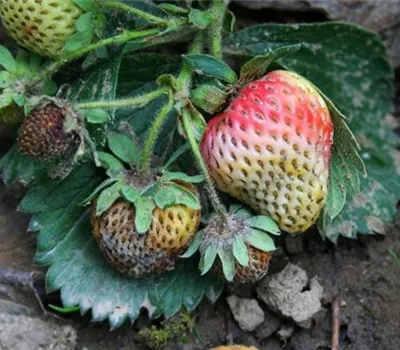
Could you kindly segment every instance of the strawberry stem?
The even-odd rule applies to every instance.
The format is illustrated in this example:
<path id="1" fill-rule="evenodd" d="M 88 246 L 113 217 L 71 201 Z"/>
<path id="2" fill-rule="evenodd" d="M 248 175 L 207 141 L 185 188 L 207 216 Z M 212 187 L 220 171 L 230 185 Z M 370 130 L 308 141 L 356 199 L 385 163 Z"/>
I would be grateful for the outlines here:
<path id="1" fill-rule="evenodd" d="M 215 19 L 209 29 L 210 45 L 210 50 L 213 55 L 218 58 L 222 58 L 222 37 L 223 27 L 225 16 L 226 11 L 230 0 L 214 0 L 212 7 L 211 5 L 210 11 Z"/>
<path id="2" fill-rule="evenodd" d="M 33 87 L 55 73 L 66 64 L 77 59 L 93 50 L 110 45 L 124 44 L 125 43 L 135 39 L 140 39 L 137 43 L 142 43 L 147 47 L 146 43 L 151 43 L 155 45 L 176 40 L 176 35 L 170 35 L 175 33 L 180 32 L 186 35 L 186 31 L 191 28 L 185 28 L 183 23 L 178 24 L 171 30 L 166 30 L 162 28 L 155 28 L 133 31 L 125 31 L 121 34 L 101 40 L 86 47 L 61 57 L 56 61 L 49 65 L 43 72 L 27 83 L 27 87 Z M 164 36 L 166 40 L 163 40 Z"/>
<path id="3" fill-rule="evenodd" d="M 159 113 L 156 117 L 149 131 L 144 144 L 140 161 L 140 170 L 141 176 L 147 176 L 150 170 L 151 160 L 152 154 L 162 126 L 172 109 L 174 105 L 174 97 L 171 89 L 168 93 L 168 101 L 161 109 Z"/>
<path id="4" fill-rule="evenodd" d="M 143 11 L 134 7 L 127 5 L 118 1 L 106 1 L 101 3 L 102 6 L 106 8 L 119 10 L 130 13 L 136 16 L 146 20 L 150 22 L 167 26 L 171 22 L 167 19 L 165 19 L 151 14 Z"/>
<path id="5" fill-rule="evenodd" d="M 198 166 L 201 172 L 204 176 L 206 181 L 208 194 L 214 209 L 224 222 L 225 223 L 227 222 L 226 211 L 220 200 L 208 171 L 207 167 L 203 159 L 198 145 L 193 130 L 190 120 L 190 112 L 187 108 L 183 108 L 181 114 L 183 125 L 185 132 L 187 138 Z"/>
<path id="6" fill-rule="evenodd" d="M 100 101 L 86 102 L 75 104 L 74 107 L 77 110 L 82 109 L 103 108 L 108 109 L 126 107 L 132 106 L 138 107 L 142 107 L 157 98 L 170 91 L 166 88 L 160 88 L 144 95 L 138 96 L 131 98 L 115 100 L 105 101 Z"/>

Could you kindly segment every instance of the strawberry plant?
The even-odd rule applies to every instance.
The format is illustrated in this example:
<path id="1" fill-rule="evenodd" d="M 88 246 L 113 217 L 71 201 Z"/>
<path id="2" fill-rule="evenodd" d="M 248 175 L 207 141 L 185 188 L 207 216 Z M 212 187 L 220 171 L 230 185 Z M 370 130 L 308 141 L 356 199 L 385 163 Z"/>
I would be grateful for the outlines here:
<path id="1" fill-rule="evenodd" d="M 59 290 L 64 309 L 91 313 L 94 321 L 108 320 L 112 328 L 136 319 L 143 308 L 153 317 L 171 317 L 183 308 L 193 310 L 204 297 L 216 302 L 226 283 L 256 282 L 266 275 L 280 234 L 303 234 L 311 227 L 317 227 L 323 237 L 335 242 L 340 235 L 355 238 L 357 234 L 384 233 L 385 224 L 394 218 L 396 202 L 400 195 L 395 156 L 398 140 L 386 119 L 391 107 L 393 73 L 387 60 L 386 49 L 376 34 L 343 22 L 291 25 L 265 24 L 234 31 L 234 18 L 226 0 L 167 2 L 69 0 L 65 1 L 0 1 L 0 16 L 7 31 L 22 47 L 16 53 L 0 45 L 0 123 L 17 125 L 15 144 L 0 161 L 3 180 L 7 185 L 17 181 L 29 188 L 19 208 L 32 216 L 28 229 L 37 233 L 36 263 L 47 267 L 46 284 L 48 292 Z"/>

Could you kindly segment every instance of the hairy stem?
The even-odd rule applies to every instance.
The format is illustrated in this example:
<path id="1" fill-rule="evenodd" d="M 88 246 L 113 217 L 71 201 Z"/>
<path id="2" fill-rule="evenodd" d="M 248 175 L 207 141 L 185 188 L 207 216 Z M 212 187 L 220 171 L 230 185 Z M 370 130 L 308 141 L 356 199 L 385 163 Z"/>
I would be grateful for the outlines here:
<path id="1" fill-rule="evenodd" d="M 161 109 L 159 113 L 156 117 L 149 131 L 145 141 L 140 161 L 140 171 L 142 176 L 146 176 L 150 170 L 151 160 L 153 152 L 155 145 L 160 133 L 161 128 L 173 107 L 174 105 L 174 100 L 173 96 L 172 91 L 168 91 L 168 101 Z"/>
<path id="2" fill-rule="evenodd" d="M 179 88 L 182 94 L 187 97 L 189 96 L 189 88 L 191 83 L 192 77 L 192 72 L 190 68 L 185 63 L 177 79 L 179 86 Z M 188 54 L 194 54 L 199 53 L 203 50 L 204 44 L 204 36 L 202 32 L 199 32 L 196 36 L 191 45 L 188 51 Z"/>
<path id="3" fill-rule="evenodd" d="M 151 14 L 143 11 L 134 7 L 127 5 L 118 1 L 103 1 L 105 2 L 101 2 L 101 5 L 106 8 L 114 9 L 119 10 L 130 13 L 136 16 L 146 20 L 150 22 L 167 26 L 169 22 L 165 19 Z"/>
<path id="4" fill-rule="evenodd" d="M 153 100 L 168 92 L 168 88 L 161 88 L 146 94 L 130 98 L 124 99 L 105 101 L 100 101 L 86 102 L 75 104 L 74 108 L 78 110 L 80 109 L 84 109 L 103 108 L 108 109 L 126 107 L 130 106 L 134 106 L 141 107 L 147 104 Z"/>
<path id="5" fill-rule="evenodd" d="M 191 125 L 190 118 L 191 118 L 190 113 L 188 109 L 184 108 L 181 115 L 184 129 L 187 138 L 193 154 L 196 160 L 196 162 L 201 172 L 204 176 L 206 181 L 208 194 L 211 201 L 214 209 L 221 218 L 226 222 L 226 211 L 219 198 L 214 186 L 214 184 L 210 176 L 206 165 L 203 159 L 198 145 Z"/>
<path id="6" fill-rule="evenodd" d="M 131 40 L 136 39 L 142 38 L 143 41 L 162 32 L 162 28 L 153 28 L 151 29 L 142 30 L 134 31 L 126 31 L 121 34 L 101 40 L 79 50 L 77 50 L 69 54 L 67 54 L 58 60 L 54 62 L 44 70 L 36 78 L 29 82 L 28 86 L 30 87 L 34 86 L 56 72 L 63 66 L 68 63 L 79 58 L 85 54 L 96 49 L 110 45 L 121 44 L 125 43 Z"/>
<path id="7" fill-rule="evenodd" d="M 209 29 L 210 44 L 210 48 L 211 54 L 218 58 L 222 58 L 222 36 L 223 26 L 225 15 L 229 1 L 227 0 L 214 0 L 212 7 L 211 5 L 210 11 L 215 19 Z"/>

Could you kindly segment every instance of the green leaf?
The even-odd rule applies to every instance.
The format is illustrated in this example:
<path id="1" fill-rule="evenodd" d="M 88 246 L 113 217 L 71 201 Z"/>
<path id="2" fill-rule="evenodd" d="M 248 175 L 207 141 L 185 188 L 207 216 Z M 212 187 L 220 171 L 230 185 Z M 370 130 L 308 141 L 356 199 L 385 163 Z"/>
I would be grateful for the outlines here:
<path id="1" fill-rule="evenodd" d="M 79 7 L 86 12 L 95 10 L 97 6 L 96 2 L 92 0 L 73 0 L 74 3 Z"/>
<path id="2" fill-rule="evenodd" d="M 8 151 L 0 160 L 0 169 L 3 182 L 7 185 L 11 185 L 15 180 L 26 186 L 27 185 L 33 183 L 44 175 L 44 171 L 40 169 L 40 165 L 29 157 L 20 153 L 16 144 Z"/>
<path id="3" fill-rule="evenodd" d="M 213 56 L 204 54 L 193 54 L 189 55 L 186 55 L 183 57 L 184 61 L 192 70 L 198 74 L 207 76 L 219 79 L 231 84 L 233 84 L 238 80 L 236 73 L 223 61 L 218 59 Z"/>
<path id="4" fill-rule="evenodd" d="M 181 58 L 176 56 L 166 56 L 154 54 L 136 54 L 134 55 L 129 55 L 122 60 L 117 93 L 119 98 L 125 98 L 131 96 L 136 96 L 154 90 L 157 86 L 155 81 L 159 75 L 166 74 L 177 74 L 181 64 Z M 166 97 L 161 97 L 142 108 L 133 110 L 130 108 L 121 108 L 116 111 L 116 125 L 121 122 L 127 123 L 138 138 L 142 137 L 147 134 L 148 129 L 152 124 L 156 115 L 166 102 Z M 176 121 L 177 117 L 176 113 L 171 112 L 163 126 L 154 151 L 157 156 L 162 157 L 170 151 L 170 147 L 172 143 L 172 138 L 176 125 Z"/>
<path id="5" fill-rule="evenodd" d="M 135 217 L 135 226 L 138 233 L 145 233 L 149 229 L 153 216 L 153 212 L 156 206 L 152 198 L 150 197 L 139 197 L 135 202 L 135 210 L 136 208 Z"/>
<path id="6" fill-rule="evenodd" d="M 240 78 L 240 83 L 245 84 L 261 77 L 266 73 L 270 65 L 276 60 L 285 56 L 292 54 L 296 52 L 301 48 L 301 43 L 296 45 L 290 45 L 277 48 L 272 50 L 265 55 L 260 55 L 256 56 L 244 64 L 241 69 Z"/>
<path id="7" fill-rule="evenodd" d="M 73 35 L 69 36 L 62 50 L 62 54 L 70 53 L 85 47 L 91 43 L 93 36 L 93 31 L 94 27 L 93 22 L 93 12 L 86 12 L 79 17 L 76 22 L 76 28 L 77 32 Z"/>
<path id="8" fill-rule="evenodd" d="M 199 108 L 205 111 L 210 114 L 213 114 L 220 110 L 227 101 L 229 96 L 229 91 L 225 91 L 215 85 L 209 84 L 203 84 L 191 91 L 191 99 L 194 104 Z"/>
<path id="9" fill-rule="evenodd" d="M 65 314 L 76 312 L 77 312 L 81 309 L 80 308 L 79 306 L 63 307 L 60 307 L 55 305 L 49 304 L 49 308 L 60 313 Z"/>
<path id="10" fill-rule="evenodd" d="M 122 192 L 123 195 L 125 199 L 132 203 L 135 203 L 139 198 L 142 194 L 142 191 L 132 186 L 128 185 L 127 185 L 123 187 Z"/>
<path id="11" fill-rule="evenodd" d="M 103 109 L 89 109 L 84 111 L 84 115 L 86 119 L 89 123 L 98 124 L 106 123 L 109 119 L 109 115 L 107 111 Z"/>
<path id="12" fill-rule="evenodd" d="M 258 229 L 253 229 L 251 235 L 247 237 L 246 236 L 246 241 L 252 246 L 263 251 L 268 252 L 276 249 L 275 245 L 271 237 L 269 237 L 264 231 L 256 230 Z"/>
<path id="13" fill-rule="evenodd" d="M 218 254 L 220 258 L 224 275 L 227 280 L 227 281 L 232 282 L 234 278 L 235 274 L 235 258 L 230 249 L 225 249 L 221 248 L 218 250 Z"/>
<path id="14" fill-rule="evenodd" d="M 184 187 L 172 182 L 167 182 L 159 184 L 156 189 L 154 195 L 154 199 L 158 207 L 162 209 L 175 205 L 181 204 L 193 209 L 198 210 L 200 209 L 200 205 L 198 197 L 189 190 Z"/>
<path id="15" fill-rule="evenodd" d="M 250 227 L 264 231 L 268 232 L 275 235 L 280 235 L 280 230 L 278 226 L 275 222 L 274 220 L 267 216 L 255 216 L 245 221 Z"/>
<path id="16" fill-rule="evenodd" d="M 108 145 L 111 150 L 118 158 L 127 163 L 131 165 L 135 165 L 139 164 L 140 160 L 140 151 L 133 139 L 126 135 L 111 131 L 108 133 L 107 138 Z"/>
<path id="17" fill-rule="evenodd" d="M 204 254 L 202 255 L 201 268 L 201 275 L 205 275 L 211 268 L 212 267 L 217 256 L 218 250 L 218 245 L 209 245 L 205 250 Z"/>
<path id="18" fill-rule="evenodd" d="M 120 191 L 122 186 L 120 182 L 118 182 L 103 190 L 100 194 L 97 200 L 96 209 L 96 215 L 99 216 L 102 214 L 111 207 L 114 202 L 121 196 Z"/>
<path id="19" fill-rule="evenodd" d="M 17 71 L 17 65 L 16 61 L 8 49 L 2 45 L 0 45 L 0 66 L 4 67 L 5 70 L 14 75 Z"/>
<path id="20" fill-rule="evenodd" d="M 172 154 L 164 165 L 163 167 L 164 171 L 170 167 L 176 160 L 188 150 L 190 149 L 189 145 L 187 143 L 181 146 L 172 153 L 174 154 Z"/>
<path id="21" fill-rule="evenodd" d="M 37 226 L 41 229 L 37 242 L 37 249 L 39 256 L 47 251 L 50 251 L 63 241 L 64 237 L 72 232 L 86 216 L 82 214 L 88 210 L 81 206 L 82 201 L 89 196 L 102 181 L 102 177 L 97 173 L 97 169 L 91 163 L 85 163 L 74 171 L 67 177 L 63 180 L 44 179 L 37 183 L 37 185 L 31 189 L 20 204 L 20 210 L 34 214 L 37 222 Z M 88 218 L 88 224 L 90 226 Z"/>
<path id="22" fill-rule="evenodd" d="M 108 170 L 112 173 L 118 173 L 122 171 L 126 170 L 123 164 L 119 159 L 112 155 L 108 153 L 104 152 L 97 152 L 98 158 L 104 168 Z"/>
<path id="23" fill-rule="evenodd" d="M 28 101 L 28 100 L 25 95 L 21 94 L 14 93 L 12 96 L 14 103 L 20 107 L 23 107 Z"/>
<path id="24" fill-rule="evenodd" d="M 35 261 L 40 265 L 50 265 L 46 275 L 46 285 L 48 293 L 59 290 L 64 308 L 79 306 L 83 315 L 91 309 L 92 321 L 108 321 L 112 328 L 118 327 L 126 320 L 135 321 L 142 309 L 146 309 L 152 317 L 156 309 L 158 314 L 171 316 L 173 310 L 184 307 L 192 311 L 205 296 L 214 302 L 219 296 L 223 288 L 223 281 L 210 274 L 201 278 L 197 268 L 197 259 L 186 259 L 177 265 L 175 270 L 158 276 L 139 278 L 126 277 L 114 270 L 105 260 L 93 236 L 88 211 L 79 205 L 94 189 L 102 180 L 97 168 L 89 162 L 82 165 L 63 180 L 53 180 L 41 181 L 37 187 L 30 191 L 21 205 L 22 210 L 31 212 L 35 218 L 35 227 L 40 228 L 38 235 L 38 250 Z"/>
<path id="25" fill-rule="evenodd" d="M 301 49 L 289 56 L 281 58 L 278 62 L 304 76 L 317 86 L 347 118 L 347 124 L 353 132 L 361 147 L 360 153 L 365 164 L 368 176 L 360 179 L 360 193 L 356 195 L 346 195 L 346 203 L 340 213 L 332 220 L 329 215 L 336 215 L 343 203 L 344 195 L 337 191 L 329 191 L 336 196 L 328 198 L 328 205 L 333 205 L 330 214 L 325 213 L 321 231 L 329 240 L 336 241 L 339 235 L 355 238 L 357 233 L 366 234 L 377 232 L 384 233 L 385 223 L 393 220 L 396 214 L 396 204 L 400 195 L 400 175 L 396 161 L 399 141 L 393 131 L 387 116 L 392 110 L 393 80 L 393 73 L 388 60 L 386 47 L 376 34 L 351 24 L 330 22 L 313 24 L 287 25 L 266 24 L 246 29 L 232 35 L 225 41 L 225 53 L 248 56 L 264 55 L 269 50 L 289 45 L 302 44 Z M 340 164 L 341 160 L 335 159 L 337 150 L 333 148 L 332 162 Z M 337 167 L 332 179 L 343 176 Z M 356 186 L 355 182 L 349 183 L 349 188 Z"/>
<path id="26" fill-rule="evenodd" d="M 0 71 L 0 89 L 3 89 L 11 85 L 13 79 L 11 74 L 9 72 L 5 71 Z"/>
<path id="27" fill-rule="evenodd" d="M 82 201 L 81 205 L 87 205 L 96 197 L 97 197 L 100 192 L 107 187 L 115 183 L 115 182 L 119 180 L 114 178 L 109 178 L 101 183 L 100 185 L 96 187 L 89 197 L 88 197 L 83 201 Z"/>
<path id="28" fill-rule="evenodd" d="M 182 172 L 176 172 L 164 171 L 162 177 L 163 180 L 166 181 L 179 180 L 184 182 L 193 183 L 199 183 L 204 181 L 204 177 L 203 175 L 199 175 L 191 176 L 186 174 Z"/>
<path id="29" fill-rule="evenodd" d="M 189 23 L 193 24 L 196 27 L 200 29 L 204 29 L 208 27 L 212 22 L 213 21 L 213 17 L 211 13 L 207 11 L 203 11 L 193 8 L 191 8 L 188 18 L 189 18 Z"/>
<path id="30" fill-rule="evenodd" d="M 233 243 L 232 251 L 235 258 L 239 263 L 241 265 L 245 267 L 249 265 L 249 259 L 248 250 L 246 245 L 243 239 L 239 234 L 235 239 Z"/>
<path id="31" fill-rule="evenodd" d="M 8 106 L 13 103 L 13 92 L 8 90 L 3 90 L 3 91 L 0 95 L 0 108 L 2 108 Z"/>
<path id="32" fill-rule="evenodd" d="M 184 254 L 179 257 L 184 258 L 188 258 L 194 255 L 199 248 L 201 243 L 202 243 L 204 235 L 204 231 L 202 230 L 201 230 L 197 232 L 194 239 Z"/>

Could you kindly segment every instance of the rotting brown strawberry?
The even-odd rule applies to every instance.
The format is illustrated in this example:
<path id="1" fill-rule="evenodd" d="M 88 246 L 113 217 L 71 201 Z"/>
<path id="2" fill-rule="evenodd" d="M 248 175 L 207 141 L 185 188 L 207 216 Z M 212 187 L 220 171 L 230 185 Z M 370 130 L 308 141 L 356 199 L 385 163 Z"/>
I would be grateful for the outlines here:
<path id="1" fill-rule="evenodd" d="M 249 266 L 243 266 L 236 262 L 235 276 L 234 281 L 240 283 L 244 283 L 260 281 L 267 274 L 269 266 L 270 261 L 272 257 L 271 253 L 260 250 L 249 245 L 247 245 L 248 252 L 249 258 Z"/>
<path id="2" fill-rule="evenodd" d="M 33 158 L 47 161 L 52 160 L 58 157 L 63 157 L 69 154 L 76 147 L 79 142 L 79 137 L 78 133 L 74 131 L 66 132 L 64 126 L 66 115 L 66 110 L 57 106 L 53 102 L 40 106 L 33 110 L 24 120 L 21 127 L 19 135 L 19 148 L 21 152 Z"/>
<path id="3" fill-rule="evenodd" d="M 293 72 L 278 70 L 269 73 L 262 78 L 245 86 L 226 110 L 209 121 L 201 143 L 202 154 L 219 189 L 246 203 L 258 213 L 268 215 L 277 222 L 280 228 L 291 233 L 301 233 L 315 223 L 326 200 L 331 150 L 333 139 L 333 126 L 328 109 L 322 97 L 310 82 Z"/>
<path id="4" fill-rule="evenodd" d="M 100 216 L 96 216 L 96 204 L 92 208 L 92 218 L 93 234 L 108 262 L 118 271 L 128 276 L 141 277 L 154 274 L 159 274 L 173 269 L 180 255 L 185 251 L 192 240 L 200 224 L 201 212 L 183 205 L 175 205 L 165 209 L 155 208 L 153 212 L 150 226 L 147 232 L 143 234 L 138 233 L 135 228 L 135 208 L 132 203 L 122 200 L 118 200 Z M 188 183 L 185 187 L 193 193 L 197 194 L 195 187 Z"/>
<path id="5" fill-rule="evenodd" d="M 0 0 L 0 14 L 3 24 L 10 36 L 22 46 L 42 56 L 56 57 L 64 46 L 69 36 L 75 32 L 75 25 L 78 18 L 84 12 L 71 0 Z"/>

